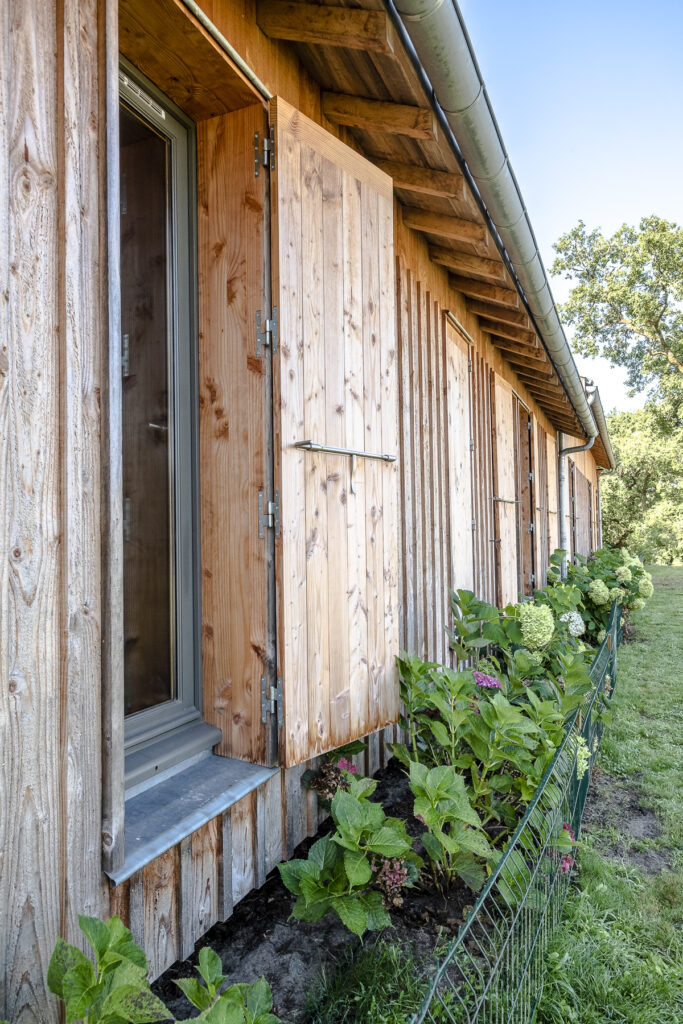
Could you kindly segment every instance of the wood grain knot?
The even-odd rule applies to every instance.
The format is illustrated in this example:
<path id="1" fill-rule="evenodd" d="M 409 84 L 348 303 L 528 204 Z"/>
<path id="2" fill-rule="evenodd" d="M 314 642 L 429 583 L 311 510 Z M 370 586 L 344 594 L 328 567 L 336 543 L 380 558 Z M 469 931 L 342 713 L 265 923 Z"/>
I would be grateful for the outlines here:
<path id="1" fill-rule="evenodd" d="M 10 680 L 8 688 L 10 693 L 12 694 L 16 692 L 18 687 L 16 681 L 12 679 L 13 680 Z"/>
<path id="2" fill-rule="evenodd" d="M 15 546 L 12 550 L 11 554 L 13 561 L 17 562 L 21 560 L 23 556 L 23 552 L 20 546 Z"/>
<path id="3" fill-rule="evenodd" d="M 113 844 L 113 838 L 111 834 L 107 832 L 102 832 L 102 842 L 105 847 L 111 847 Z"/>

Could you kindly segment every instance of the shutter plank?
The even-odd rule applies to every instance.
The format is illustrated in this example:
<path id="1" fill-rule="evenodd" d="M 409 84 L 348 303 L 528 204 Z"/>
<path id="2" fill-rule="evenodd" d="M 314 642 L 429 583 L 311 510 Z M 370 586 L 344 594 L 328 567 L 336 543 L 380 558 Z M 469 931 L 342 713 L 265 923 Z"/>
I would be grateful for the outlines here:
<path id="1" fill-rule="evenodd" d="M 338 582 L 346 579 L 348 566 L 348 538 L 346 509 L 348 501 L 349 460 L 341 456 L 328 455 L 326 472 L 327 524 L 329 536 L 335 539 L 327 548 L 328 570 L 328 638 L 330 664 L 339 668 L 330 674 L 329 685 L 330 714 L 329 718 L 330 742 L 333 747 L 341 745 L 350 728 L 350 696 L 349 603 L 347 594 Z M 344 275 L 339 272 L 343 258 L 344 177 L 342 169 L 330 160 L 323 159 L 323 232 L 328 244 L 323 247 L 322 258 L 325 302 L 324 343 L 326 358 L 326 431 L 329 445 L 347 447 L 346 428 L 344 317 Z"/>
<path id="2" fill-rule="evenodd" d="M 362 329 L 362 302 L 363 290 L 361 266 L 356 256 L 361 224 L 360 182 L 345 172 L 344 177 L 344 228 L 343 249 L 345 317 L 344 322 L 347 448 L 359 449 L 364 448 L 364 355 Z M 359 459 L 355 473 L 355 494 L 349 493 L 347 503 L 347 535 L 348 539 L 347 590 L 349 605 L 349 642 L 350 736 L 363 736 L 367 718 L 368 670 L 368 636 L 366 584 L 365 509 L 365 463 Z"/>

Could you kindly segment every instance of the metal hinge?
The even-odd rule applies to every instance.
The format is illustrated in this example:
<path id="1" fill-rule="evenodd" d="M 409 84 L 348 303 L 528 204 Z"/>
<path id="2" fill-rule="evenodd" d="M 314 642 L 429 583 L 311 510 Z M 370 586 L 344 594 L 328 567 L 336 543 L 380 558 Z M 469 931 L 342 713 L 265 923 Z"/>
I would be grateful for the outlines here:
<path id="1" fill-rule="evenodd" d="M 530 584 L 533 586 L 536 582 L 536 575 L 535 573 L 531 573 L 529 577 Z"/>
<path id="2" fill-rule="evenodd" d="M 471 451 L 475 451 L 475 442 L 473 438 L 470 438 L 469 445 Z"/>
<path id="3" fill-rule="evenodd" d="M 473 519 L 471 521 L 471 527 L 472 531 L 475 531 L 476 529 L 476 521 L 477 520 Z"/>
<path id="4" fill-rule="evenodd" d="M 263 538 L 265 527 L 274 528 L 276 537 L 280 537 L 280 514 L 279 491 L 275 490 L 275 500 L 264 503 L 264 495 L 263 491 L 258 491 L 258 520 L 259 538 Z"/>
<path id="5" fill-rule="evenodd" d="M 528 481 L 533 483 L 534 481 L 534 471 L 532 470 L 533 471 L 529 471 L 527 475 Z"/>
<path id="6" fill-rule="evenodd" d="M 529 524 L 528 528 L 528 532 L 530 533 L 534 533 L 535 531 L 535 524 L 533 521 Z"/>
<path id="7" fill-rule="evenodd" d="M 533 421 L 530 419 L 529 418 L 527 425 L 528 431 L 531 432 L 533 428 Z"/>
<path id="8" fill-rule="evenodd" d="M 269 136 L 264 136 L 261 144 L 261 137 L 258 131 L 254 133 L 254 176 L 259 178 L 261 166 L 274 170 L 275 168 L 275 143 L 274 128 L 271 128 Z"/>
<path id="9" fill-rule="evenodd" d="M 468 360 L 468 372 L 472 372 L 473 368 L 473 363 L 471 359 L 469 357 Z"/>
<path id="10" fill-rule="evenodd" d="M 256 313 L 256 354 L 260 359 L 262 352 L 262 346 L 272 346 L 272 353 L 277 353 L 278 329 L 278 314 L 277 307 L 273 307 L 271 319 L 265 319 L 265 326 L 263 323 L 263 313 L 260 309 Z"/>
<path id="11" fill-rule="evenodd" d="M 132 502 L 130 497 L 124 497 L 123 501 L 123 505 L 122 528 L 124 541 L 131 541 L 131 518 Z"/>
<path id="12" fill-rule="evenodd" d="M 261 717 L 262 723 L 266 723 L 268 712 L 272 715 L 277 713 L 277 723 L 279 727 L 283 724 L 282 689 L 282 680 L 278 677 L 277 685 L 268 687 L 265 675 L 261 675 Z"/>
<path id="13" fill-rule="evenodd" d="M 129 334 L 125 332 L 122 336 L 122 353 L 121 357 L 122 367 L 122 377 L 127 378 L 130 374 L 130 353 Z"/>

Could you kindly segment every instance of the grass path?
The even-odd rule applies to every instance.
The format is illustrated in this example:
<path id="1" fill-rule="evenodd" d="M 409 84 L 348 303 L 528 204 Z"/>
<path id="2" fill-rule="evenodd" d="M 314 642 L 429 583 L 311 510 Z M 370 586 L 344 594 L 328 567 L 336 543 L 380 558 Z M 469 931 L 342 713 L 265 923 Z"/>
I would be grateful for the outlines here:
<path id="1" fill-rule="evenodd" d="M 683 1024 L 683 567 L 653 567 L 654 595 L 641 612 L 634 614 L 635 640 L 620 649 L 617 686 L 613 703 L 613 720 L 605 731 L 578 860 L 577 884 L 567 900 L 563 924 L 551 948 L 546 985 L 536 1024 Z"/>

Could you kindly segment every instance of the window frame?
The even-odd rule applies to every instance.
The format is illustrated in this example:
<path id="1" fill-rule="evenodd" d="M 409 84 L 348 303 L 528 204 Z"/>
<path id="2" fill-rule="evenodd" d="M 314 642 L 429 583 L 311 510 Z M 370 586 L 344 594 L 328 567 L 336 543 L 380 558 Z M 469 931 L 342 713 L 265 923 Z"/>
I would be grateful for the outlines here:
<path id="1" fill-rule="evenodd" d="M 169 142 L 169 181 L 168 228 L 169 282 L 167 295 L 169 332 L 169 481 L 173 512 L 171 568 L 174 610 L 171 627 L 175 697 L 159 705 L 124 717 L 124 755 L 126 760 L 155 743 L 148 771 L 140 770 L 141 757 L 136 757 L 135 779 L 154 774 L 160 740 L 170 739 L 180 729 L 201 721 L 201 612 L 198 385 L 198 309 L 196 195 L 196 135 L 194 122 L 123 56 L 119 60 L 119 101 Z M 185 756 L 185 746 L 178 744 L 178 761 Z"/>

